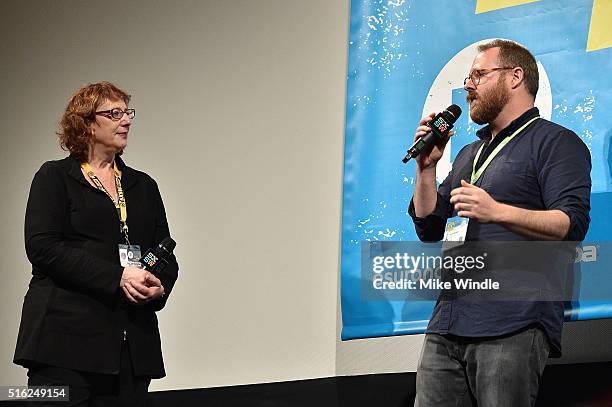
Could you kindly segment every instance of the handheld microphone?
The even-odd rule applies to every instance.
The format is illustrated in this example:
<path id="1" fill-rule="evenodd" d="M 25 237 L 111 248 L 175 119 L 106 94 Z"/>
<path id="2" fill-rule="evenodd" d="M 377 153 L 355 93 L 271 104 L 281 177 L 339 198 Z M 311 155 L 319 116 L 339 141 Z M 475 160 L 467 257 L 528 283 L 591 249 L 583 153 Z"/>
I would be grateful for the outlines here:
<path id="1" fill-rule="evenodd" d="M 140 262 L 146 270 L 156 274 L 164 270 L 168 264 L 168 260 L 172 254 L 172 253 L 177 243 L 170 237 L 165 237 L 158 246 L 151 248 L 145 252 L 145 254 L 141 257 Z"/>
<path id="2" fill-rule="evenodd" d="M 453 127 L 453 125 L 462 113 L 461 109 L 458 105 L 454 104 L 435 116 L 428 124 L 431 129 L 431 131 L 416 141 L 408 151 L 406 155 L 402 160 L 403 163 L 407 163 L 411 159 L 421 154 L 430 152 L 437 140 L 440 140 L 446 138 Z"/>

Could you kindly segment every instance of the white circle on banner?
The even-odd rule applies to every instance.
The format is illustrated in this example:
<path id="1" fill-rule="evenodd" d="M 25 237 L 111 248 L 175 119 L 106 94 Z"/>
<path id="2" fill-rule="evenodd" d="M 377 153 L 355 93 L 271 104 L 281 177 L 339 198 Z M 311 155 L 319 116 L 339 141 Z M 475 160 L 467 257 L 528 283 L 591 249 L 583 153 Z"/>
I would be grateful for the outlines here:
<path id="1" fill-rule="evenodd" d="M 452 90 L 463 88 L 463 81 L 469 71 L 473 61 L 478 54 L 477 46 L 483 43 L 489 42 L 497 38 L 491 38 L 478 41 L 467 46 L 450 59 L 436 77 L 429 91 L 423 107 L 422 117 L 432 112 L 439 112 L 452 104 Z M 548 76 L 541 62 L 537 61 L 539 76 L 539 88 L 534 105 L 539 109 L 541 117 L 550 120 L 552 113 L 552 93 Z M 452 137 L 446 147 L 442 157 L 437 165 L 436 174 L 437 181 L 441 183 L 451 170 L 452 164 L 450 156 Z M 473 123 L 467 112 L 463 112 L 460 120 L 468 120 L 469 125 Z"/>

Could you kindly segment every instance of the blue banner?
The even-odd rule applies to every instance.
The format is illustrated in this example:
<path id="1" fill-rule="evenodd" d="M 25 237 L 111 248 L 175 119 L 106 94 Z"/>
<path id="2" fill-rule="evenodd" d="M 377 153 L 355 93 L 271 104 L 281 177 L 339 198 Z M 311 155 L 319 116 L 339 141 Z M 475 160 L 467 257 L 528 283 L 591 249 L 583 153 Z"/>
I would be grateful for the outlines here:
<path id="1" fill-rule="evenodd" d="M 425 113 L 439 111 L 454 102 L 468 113 L 463 84 L 479 43 L 495 38 L 511 39 L 525 45 L 536 57 L 540 73 L 540 88 L 535 102 L 542 116 L 575 131 L 591 151 L 593 166 L 592 172 L 591 225 L 587 236 L 589 256 L 585 256 L 580 284 L 582 290 L 607 284 L 612 288 L 612 273 L 599 270 L 595 274 L 587 272 L 592 263 L 599 262 L 599 269 L 605 256 L 597 256 L 600 241 L 610 240 L 612 197 L 612 114 L 606 112 L 612 105 L 612 0 L 438 0 L 434 2 L 402 0 L 351 0 L 346 116 L 342 232 L 341 284 L 343 339 L 423 333 L 435 302 L 429 301 L 365 301 L 360 296 L 360 248 L 363 241 L 410 241 L 417 240 L 407 209 L 413 193 L 415 171 L 414 162 L 405 165 L 401 161 L 413 138 L 414 130 Z M 456 124 L 457 135 L 452 139 L 438 167 L 438 181 L 442 182 L 460 148 L 475 140 L 477 127 L 464 112 Z M 612 318 L 612 302 L 577 299 L 568 305 L 566 319 Z"/>

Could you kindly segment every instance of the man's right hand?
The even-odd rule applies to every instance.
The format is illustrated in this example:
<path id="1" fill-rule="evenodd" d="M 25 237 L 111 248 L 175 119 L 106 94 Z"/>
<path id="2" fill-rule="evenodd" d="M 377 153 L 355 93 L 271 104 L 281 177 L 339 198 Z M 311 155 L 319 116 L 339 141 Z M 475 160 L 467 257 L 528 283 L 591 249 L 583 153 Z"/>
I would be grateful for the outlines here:
<path id="1" fill-rule="evenodd" d="M 434 168 L 442 156 L 446 145 L 450 137 L 456 133 L 451 130 L 448 137 L 443 140 L 438 140 L 432 149 L 428 154 L 421 154 L 415 158 L 417 165 L 417 170 L 422 171 L 427 169 Z M 421 138 L 431 131 L 431 128 L 427 124 L 435 117 L 436 113 L 433 112 L 422 118 L 419 123 L 419 127 L 417 127 L 414 138 L 414 142 Z"/>

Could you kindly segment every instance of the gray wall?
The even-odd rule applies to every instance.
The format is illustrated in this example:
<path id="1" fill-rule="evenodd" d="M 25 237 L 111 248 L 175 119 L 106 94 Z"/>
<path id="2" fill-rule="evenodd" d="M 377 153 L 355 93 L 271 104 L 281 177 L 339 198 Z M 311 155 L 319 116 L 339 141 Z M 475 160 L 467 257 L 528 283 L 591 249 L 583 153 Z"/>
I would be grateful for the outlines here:
<path id="1" fill-rule="evenodd" d="M 128 164 L 151 174 L 160 183 L 181 266 L 180 277 L 168 307 L 159 314 L 168 378 L 154 382 L 152 389 L 203 387 L 333 376 L 335 372 L 336 318 L 348 7 L 348 1 L 257 0 L 227 1 L 48 1 L 0 1 L 1 98 L 0 103 L 0 178 L 3 192 L 1 244 L 7 255 L 0 292 L 0 386 L 25 382 L 25 370 L 11 364 L 22 301 L 31 272 L 23 248 L 23 216 L 31 177 L 44 161 L 64 157 L 54 134 L 58 119 L 71 93 L 84 83 L 109 79 L 130 92 L 137 114 L 124 157 Z"/>
<path id="2" fill-rule="evenodd" d="M 159 315 L 168 377 L 153 383 L 152 390 L 207 387 L 367 373 L 415 371 L 422 335 L 339 342 L 339 293 L 340 213 L 349 0 L 116 1 L 1 0 L 0 4 L 0 92 L 0 180 L 2 191 L 0 244 L 6 254 L 0 289 L 0 385 L 24 384 L 26 370 L 11 364 L 23 297 L 31 272 L 23 248 L 23 215 L 31 177 L 44 161 L 64 157 L 53 131 L 71 93 L 84 83 L 109 79 L 130 92 L 137 112 L 125 157 L 129 165 L 146 171 L 157 179 L 163 195 L 181 266 L 180 277 L 168 307 Z M 585 324 L 574 327 L 575 334 L 590 332 L 590 354 L 585 357 L 585 347 L 570 341 L 570 361 L 603 360 L 610 357 L 607 332 Z"/>

